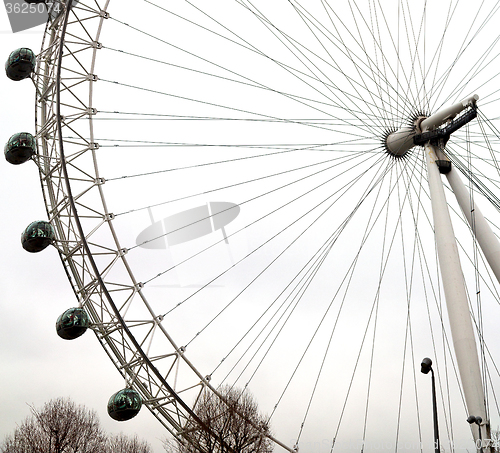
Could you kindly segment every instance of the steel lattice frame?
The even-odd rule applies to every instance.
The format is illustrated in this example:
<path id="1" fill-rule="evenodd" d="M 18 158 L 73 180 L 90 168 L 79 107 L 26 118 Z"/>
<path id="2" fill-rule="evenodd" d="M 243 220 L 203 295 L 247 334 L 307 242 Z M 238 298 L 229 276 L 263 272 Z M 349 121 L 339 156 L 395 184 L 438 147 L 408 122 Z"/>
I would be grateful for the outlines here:
<path id="1" fill-rule="evenodd" d="M 109 1 L 81 1 L 72 8 L 69 0 L 60 15 L 47 25 L 34 79 L 37 91 L 36 132 L 38 151 L 35 161 L 38 165 L 48 217 L 56 231 L 56 246 L 79 303 L 89 314 L 94 332 L 116 367 L 126 380 L 128 385 L 140 393 L 144 403 L 172 435 L 180 436 L 193 421 L 201 423 L 193 411 L 198 397 L 209 383 L 184 356 L 184 349 L 176 345 L 162 324 L 163 318 L 155 315 L 141 290 L 143 285 L 135 280 L 126 258 L 127 250 L 120 246 L 113 224 L 113 214 L 108 211 L 102 188 L 106 180 L 99 175 L 96 156 L 99 145 L 94 140 L 92 119 L 98 112 L 93 105 L 93 86 L 99 80 L 94 71 L 96 57 L 101 47 L 99 38 L 103 24 L 109 17 L 107 10 Z M 181 371 L 188 384 L 179 389 L 176 385 L 177 375 Z"/>

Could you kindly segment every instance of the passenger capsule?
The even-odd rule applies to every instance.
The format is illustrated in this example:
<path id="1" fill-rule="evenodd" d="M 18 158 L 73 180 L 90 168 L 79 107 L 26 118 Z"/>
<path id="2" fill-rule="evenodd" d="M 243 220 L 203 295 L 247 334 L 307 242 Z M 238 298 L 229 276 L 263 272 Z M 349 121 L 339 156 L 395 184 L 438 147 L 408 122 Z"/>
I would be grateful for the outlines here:
<path id="1" fill-rule="evenodd" d="M 118 421 L 126 421 L 131 419 L 139 413 L 142 405 L 142 399 L 138 392 L 130 388 L 126 388 L 114 394 L 109 400 L 107 410 L 111 418 Z"/>
<path id="2" fill-rule="evenodd" d="M 53 242 L 55 238 L 55 232 L 51 224 L 46 221 L 35 221 L 28 226 L 22 234 L 21 239 L 22 245 L 25 250 L 32 253 L 40 252 Z"/>
<path id="3" fill-rule="evenodd" d="M 89 327 L 90 323 L 88 315 L 83 308 L 72 308 L 67 310 L 59 316 L 56 322 L 56 330 L 58 335 L 62 338 L 68 340 L 72 340 L 77 338 L 84 334 Z"/>
<path id="4" fill-rule="evenodd" d="M 14 51 L 10 54 L 5 66 L 7 76 L 12 80 L 17 81 L 28 78 L 35 69 L 36 59 L 35 55 L 31 49 L 27 48 L 21 48 Z"/>
<path id="5" fill-rule="evenodd" d="M 36 143 L 32 134 L 23 132 L 12 135 L 4 147 L 4 152 L 6 160 L 12 164 L 17 165 L 27 162 L 36 152 Z"/>

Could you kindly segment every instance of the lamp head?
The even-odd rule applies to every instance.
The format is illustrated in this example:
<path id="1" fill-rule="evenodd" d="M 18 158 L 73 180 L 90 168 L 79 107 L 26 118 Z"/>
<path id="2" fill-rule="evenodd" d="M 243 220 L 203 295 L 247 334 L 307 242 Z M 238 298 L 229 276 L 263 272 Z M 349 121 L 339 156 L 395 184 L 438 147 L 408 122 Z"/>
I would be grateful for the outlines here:
<path id="1" fill-rule="evenodd" d="M 470 424 L 477 423 L 475 424 L 480 425 L 482 422 L 482 417 L 478 416 L 477 417 L 472 415 L 467 418 L 467 422 Z"/>
<path id="2" fill-rule="evenodd" d="M 432 360 L 429 358 L 424 358 L 421 363 L 421 372 L 424 374 L 428 374 L 431 369 L 432 364 Z"/>

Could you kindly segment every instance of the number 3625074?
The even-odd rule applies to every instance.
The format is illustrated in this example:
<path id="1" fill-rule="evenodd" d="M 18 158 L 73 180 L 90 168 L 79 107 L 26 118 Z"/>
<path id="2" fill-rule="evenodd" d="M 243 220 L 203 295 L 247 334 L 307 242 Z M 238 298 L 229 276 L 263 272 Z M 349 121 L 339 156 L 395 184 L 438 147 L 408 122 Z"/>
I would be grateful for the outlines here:
<path id="1" fill-rule="evenodd" d="M 12 13 L 19 14 L 29 14 L 42 13 L 48 11 L 58 12 L 57 10 L 61 7 L 60 3 L 54 3 L 49 2 L 45 3 L 34 4 L 22 3 L 24 4 L 16 3 L 4 3 L 8 14 Z"/>

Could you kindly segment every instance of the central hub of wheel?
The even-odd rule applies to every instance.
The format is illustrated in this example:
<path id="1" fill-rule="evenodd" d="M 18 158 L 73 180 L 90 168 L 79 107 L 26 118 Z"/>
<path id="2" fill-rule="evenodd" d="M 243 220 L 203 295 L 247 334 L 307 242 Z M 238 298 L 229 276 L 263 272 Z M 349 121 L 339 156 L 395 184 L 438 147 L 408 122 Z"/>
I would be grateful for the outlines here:
<path id="1" fill-rule="evenodd" d="M 395 131 L 388 132 L 384 138 L 384 144 L 387 152 L 391 155 L 398 158 L 404 157 L 410 149 L 416 146 L 421 146 L 430 141 L 440 139 L 447 141 L 451 134 L 469 122 L 477 116 L 477 110 L 476 103 L 479 98 L 476 94 L 462 101 L 447 108 L 443 109 L 428 117 L 421 114 L 417 114 L 414 119 L 409 121 L 409 125 L 401 128 Z M 455 119 L 456 115 L 466 110 L 461 116 Z"/>
<path id="2" fill-rule="evenodd" d="M 400 158 L 405 156 L 409 150 L 415 146 L 414 139 L 419 130 L 419 124 L 427 117 L 422 115 L 415 115 L 415 119 L 409 121 L 409 125 L 401 128 L 395 131 L 388 132 L 384 138 L 384 144 L 387 153 L 394 157 Z"/>

